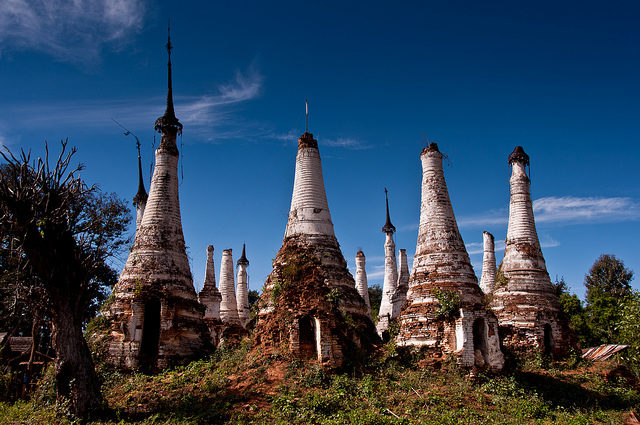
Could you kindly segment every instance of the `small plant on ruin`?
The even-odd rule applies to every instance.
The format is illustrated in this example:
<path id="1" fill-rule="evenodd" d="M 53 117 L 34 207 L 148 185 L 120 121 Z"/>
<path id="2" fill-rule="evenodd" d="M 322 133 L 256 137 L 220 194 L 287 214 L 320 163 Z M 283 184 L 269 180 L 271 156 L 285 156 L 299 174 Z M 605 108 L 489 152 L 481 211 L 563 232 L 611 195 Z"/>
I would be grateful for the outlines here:
<path id="1" fill-rule="evenodd" d="M 342 294 L 338 288 L 332 288 L 326 296 L 327 301 L 330 303 L 335 307 L 337 307 L 338 302 Z"/>
<path id="2" fill-rule="evenodd" d="M 457 318 L 459 316 L 461 303 L 460 296 L 456 293 L 451 291 L 445 290 L 435 290 L 432 292 L 434 296 L 438 301 L 438 308 L 436 311 L 437 315 L 444 318 L 451 319 Z"/>
<path id="3" fill-rule="evenodd" d="M 507 280 L 502 270 L 502 263 L 501 263 L 498 268 L 496 276 L 496 288 L 503 287 L 507 284 Z"/>

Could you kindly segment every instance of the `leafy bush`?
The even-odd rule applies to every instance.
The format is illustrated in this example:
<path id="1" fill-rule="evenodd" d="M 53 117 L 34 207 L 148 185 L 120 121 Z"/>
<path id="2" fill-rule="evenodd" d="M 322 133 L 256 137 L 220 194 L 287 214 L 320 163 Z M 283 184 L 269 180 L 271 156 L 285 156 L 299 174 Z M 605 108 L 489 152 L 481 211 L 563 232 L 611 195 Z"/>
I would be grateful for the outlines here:
<path id="1" fill-rule="evenodd" d="M 460 296 L 456 293 L 451 291 L 445 290 L 434 290 L 432 293 L 438 301 L 439 306 L 436 312 L 438 316 L 449 319 L 453 319 L 459 316 L 461 303 Z"/>

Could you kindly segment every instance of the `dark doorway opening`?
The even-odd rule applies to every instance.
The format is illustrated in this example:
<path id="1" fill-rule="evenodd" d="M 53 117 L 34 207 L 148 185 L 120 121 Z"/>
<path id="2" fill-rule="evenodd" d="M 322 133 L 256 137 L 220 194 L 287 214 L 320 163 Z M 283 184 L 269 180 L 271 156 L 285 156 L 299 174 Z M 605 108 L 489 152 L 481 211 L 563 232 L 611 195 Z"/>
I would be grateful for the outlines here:
<path id="1" fill-rule="evenodd" d="M 142 372 L 147 373 L 152 373 L 155 371 L 159 348 L 160 326 L 160 321 L 161 305 L 159 299 L 151 299 L 145 303 L 144 309 L 142 335 L 139 357 L 139 367 Z"/>
<path id="2" fill-rule="evenodd" d="M 299 342 L 300 356 L 305 359 L 317 359 L 316 344 L 316 333 L 314 320 L 306 315 L 298 319 L 299 329 Z"/>
<path id="3" fill-rule="evenodd" d="M 487 353 L 487 327 L 486 322 L 483 318 L 479 318 L 474 321 L 473 326 L 473 338 L 474 358 L 474 362 L 476 366 L 480 367 L 484 367 L 488 364 Z"/>
<path id="4" fill-rule="evenodd" d="M 550 355 L 553 353 L 554 343 L 553 339 L 552 330 L 550 324 L 545 324 L 543 330 L 544 336 L 543 334 L 544 354 L 546 355 Z"/>

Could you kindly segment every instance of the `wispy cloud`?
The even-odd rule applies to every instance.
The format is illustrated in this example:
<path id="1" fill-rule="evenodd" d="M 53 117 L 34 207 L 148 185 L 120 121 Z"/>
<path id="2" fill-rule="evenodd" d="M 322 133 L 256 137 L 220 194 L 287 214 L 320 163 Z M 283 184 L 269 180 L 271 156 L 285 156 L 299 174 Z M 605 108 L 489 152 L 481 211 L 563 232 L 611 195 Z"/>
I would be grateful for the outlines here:
<path id="1" fill-rule="evenodd" d="M 533 205 L 534 215 L 536 223 L 549 223 L 570 224 L 640 220 L 640 203 L 629 197 L 583 197 L 565 196 L 563 197 L 546 197 L 534 200 Z M 504 224 L 508 223 L 508 210 L 505 208 L 486 211 L 482 213 L 462 216 L 457 219 L 459 227 L 473 228 Z"/>
<path id="2" fill-rule="evenodd" d="M 372 146 L 364 143 L 361 141 L 353 138 L 345 137 L 340 137 L 336 138 L 324 139 L 321 142 L 322 145 L 333 147 L 337 147 L 354 150 L 362 150 L 371 148 Z"/>
<path id="3" fill-rule="evenodd" d="M 49 54 L 61 60 L 87 64 L 99 60 L 101 50 L 106 46 L 119 47 L 128 41 L 129 37 L 140 30 L 144 19 L 145 7 L 142 0 L 3 0 L 0 9 L 0 49 L 33 50 Z"/>
<path id="4" fill-rule="evenodd" d="M 577 222 L 583 222 L 624 221 L 640 219 L 640 204 L 632 199 L 627 197 L 587 197 L 583 198 L 579 197 L 566 196 L 564 197 L 547 197 L 538 199 L 534 201 L 533 206 L 536 222 L 564 222 L 568 223 Z"/>
<path id="5" fill-rule="evenodd" d="M 357 139 L 348 137 L 326 138 L 321 137 L 317 139 L 320 147 L 326 146 L 353 150 L 359 150 L 370 149 L 372 146 Z M 296 129 L 292 129 L 285 133 L 271 132 L 265 135 L 265 138 L 277 140 L 287 143 L 292 143 L 297 141 L 302 132 L 301 130 Z"/>
<path id="6" fill-rule="evenodd" d="M 11 105 L 12 125 L 20 126 L 25 125 L 47 128 L 55 126 L 90 128 L 108 128 L 114 126 L 111 117 L 135 131 L 136 128 L 148 128 L 164 110 L 165 97 L 161 95 L 156 97 L 139 99 L 86 100 L 63 101 L 55 103 Z M 185 131 L 207 141 L 238 138 L 246 136 L 245 124 L 233 114 L 237 106 L 260 95 L 263 79 L 262 75 L 252 67 L 245 73 L 237 72 L 234 81 L 220 85 L 217 93 L 198 96 L 176 96 L 174 101 L 176 113 L 185 127 Z"/>
<path id="7" fill-rule="evenodd" d="M 506 208 L 498 209 L 491 210 L 478 214 L 464 215 L 457 218 L 458 227 L 478 227 L 502 224 L 507 224 L 508 220 L 508 212 Z"/>

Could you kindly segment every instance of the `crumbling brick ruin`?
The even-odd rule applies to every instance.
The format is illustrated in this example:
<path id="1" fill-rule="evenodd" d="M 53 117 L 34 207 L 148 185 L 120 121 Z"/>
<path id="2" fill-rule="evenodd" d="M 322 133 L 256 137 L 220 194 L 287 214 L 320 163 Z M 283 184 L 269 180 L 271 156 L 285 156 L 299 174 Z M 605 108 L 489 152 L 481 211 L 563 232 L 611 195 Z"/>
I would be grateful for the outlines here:
<path id="1" fill-rule="evenodd" d="M 155 154 L 156 163 L 146 206 L 142 213 L 140 207 L 144 203 L 138 203 L 138 214 L 142 215 L 128 259 L 113 292 L 114 301 L 105 316 L 112 322 L 108 339 L 108 362 L 126 369 L 137 369 L 152 372 L 189 359 L 199 357 L 211 349 L 209 333 L 203 319 L 204 308 L 198 303 L 186 254 L 179 206 L 177 165 L 179 156 L 175 138 L 182 130 L 182 125 L 175 116 L 172 99 L 171 76 L 171 63 L 169 59 L 167 105 L 165 114 L 156 121 L 155 129 L 162 134 L 161 142 Z M 167 45 L 170 59 L 170 40 Z"/>
<path id="2" fill-rule="evenodd" d="M 506 283 L 498 282 L 492 294 L 492 308 L 499 320 L 501 336 L 504 346 L 516 351 L 536 350 L 540 352 L 561 356 L 576 346 L 576 339 L 567 319 L 562 313 L 559 301 L 553 290 L 541 249 L 535 225 L 530 192 L 530 180 L 526 173 L 526 167 L 529 163 L 529 157 L 521 146 L 517 146 L 507 159 L 512 167 L 508 230 L 504 257 L 500 271 Z"/>
<path id="3" fill-rule="evenodd" d="M 504 360 L 500 347 L 497 318 L 484 308 L 482 294 L 456 223 L 442 169 L 442 155 L 434 142 L 421 152 L 423 171 L 421 212 L 418 240 L 406 303 L 399 318 L 400 329 L 395 341 L 400 345 L 428 347 L 436 357 L 445 354 L 453 354 L 462 366 L 498 371 L 503 368 Z"/>
<path id="4" fill-rule="evenodd" d="M 222 321 L 220 317 L 220 306 L 222 297 L 216 285 L 215 268 L 213 256 L 214 252 L 214 247 L 210 245 L 206 249 L 207 256 L 205 274 L 205 278 L 202 289 L 198 295 L 198 301 L 205 307 L 204 320 L 209 329 L 212 343 L 216 346 L 218 345 L 222 331 Z"/>
<path id="5" fill-rule="evenodd" d="M 485 294 L 491 293 L 494 289 L 496 282 L 496 275 L 497 271 L 496 266 L 494 236 L 490 233 L 484 230 L 483 235 L 483 263 L 480 287 Z"/>
<path id="6" fill-rule="evenodd" d="M 354 358 L 360 352 L 368 352 L 378 340 L 364 300 L 356 290 L 354 280 L 348 269 L 334 233 L 323 181 L 321 162 L 317 142 L 310 133 L 305 132 L 299 139 L 294 185 L 290 212 L 282 246 L 273 263 L 274 269 L 267 279 L 259 304 L 260 309 L 255 332 L 255 344 L 267 352 L 285 350 L 296 358 L 316 361 L 324 367 L 335 368 Z"/>

